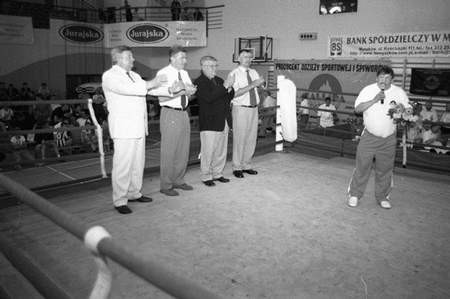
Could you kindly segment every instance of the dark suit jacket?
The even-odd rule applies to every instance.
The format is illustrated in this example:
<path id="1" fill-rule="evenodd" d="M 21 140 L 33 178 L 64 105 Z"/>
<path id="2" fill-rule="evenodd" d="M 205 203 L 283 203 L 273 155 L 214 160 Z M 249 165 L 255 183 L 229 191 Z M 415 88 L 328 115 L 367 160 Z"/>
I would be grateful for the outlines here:
<path id="1" fill-rule="evenodd" d="M 231 119 L 230 102 L 234 96 L 234 92 L 233 88 L 229 93 L 223 85 L 224 80 L 217 76 L 212 79 L 210 79 L 202 73 L 194 82 L 197 87 L 196 95 L 199 106 L 199 123 L 200 131 L 223 131 L 225 126 L 225 120 L 227 120 L 228 125 L 231 129 L 232 124 Z"/>

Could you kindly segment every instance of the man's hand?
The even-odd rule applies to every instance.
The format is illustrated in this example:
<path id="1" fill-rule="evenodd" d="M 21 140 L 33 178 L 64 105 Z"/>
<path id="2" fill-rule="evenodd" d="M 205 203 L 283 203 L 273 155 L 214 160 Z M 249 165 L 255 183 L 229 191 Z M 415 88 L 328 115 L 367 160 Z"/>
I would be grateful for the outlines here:
<path id="1" fill-rule="evenodd" d="M 161 86 L 167 82 L 167 76 L 163 74 L 164 75 L 159 75 L 157 76 L 152 80 L 146 82 L 146 85 L 147 89 L 151 89 L 156 88 Z"/>
<path id="2" fill-rule="evenodd" d="M 379 102 L 383 103 L 386 97 L 384 92 L 385 91 L 381 90 L 380 91 L 376 96 L 376 100 L 377 98 L 376 102 L 381 101 Z"/>
<path id="3" fill-rule="evenodd" d="M 235 75 L 230 73 L 224 82 L 223 86 L 227 89 L 233 86 L 233 85 L 235 81 Z"/>
<path id="4" fill-rule="evenodd" d="M 255 87 L 257 87 L 261 85 L 265 82 L 265 79 L 262 77 L 259 78 L 255 80 L 253 80 L 251 84 Z"/>
<path id="5" fill-rule="evenodd" d="M 181 91 L 185 90 L 185 86 L 183 82 L 181 81 L 175 81 L 169 88 L 169 92 L 173 94 L 176 94 L 180 92 Z"/>
<path id="6" fill-rule="evenodd" d="M 190 84 L 186 84 L 185 89 L 186 91 L 185 92 L 186 96 L 190 96 L 196 93 L 197 89 L 198 88 L 194 85 Z"/>

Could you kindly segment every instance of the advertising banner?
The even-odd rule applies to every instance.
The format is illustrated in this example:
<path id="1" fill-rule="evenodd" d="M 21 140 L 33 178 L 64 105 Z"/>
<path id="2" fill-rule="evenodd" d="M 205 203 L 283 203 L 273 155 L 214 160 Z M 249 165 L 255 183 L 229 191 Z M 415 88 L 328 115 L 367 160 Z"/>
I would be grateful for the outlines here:
<path id="1" fill-rule="evenodd" d="M 346 58 L 353 57 L 365 57 L 369 58 L 390 57 L 446 57 L 450 56 L 450 30 L 446 31 L 418 32 L 390 33 L 367 33 L 356 35 L 334 36 L 330 36 L 328 42 L 328 57 L 340 57 Z"/>
<path id="2" fill-rule="evenodd" d="M 51 40 L 53 44 L 58 45 L 86 46 L 93 47 L 103 47 L 104 39 L 103 25 L 101 24 L 79 22 L 75 22 L 67 20 L 51 19 L 50 22 L 50 28 Z"/>
<path id="3" fill-rule="evenodd" d="M 422 68 L 412 68 L 411 76 L 410 91 L 411 93 L 415 94 L 431 96 L 450 96 L 450 69 Z"/>
<path id="4" fill-rule="evenodd" d="M 173 21 L 171 22 L 132 22 L 108 24 L 104 25 L 106 39 L 105 40 L 105 47 L 109 48 L 120 45 L 126 45 L 132 47 L 169 47 L 175 44 L 185 47 L 204 47 L 207 45 L 206 32 L 206 23 L 201 21 Z"/>
<path id="5" fill-rule="evenodd" d="M 292 80 L 299 89 L 306 89 L 312 91 L 298 91 L 297 95 L 300 96 L 306 92 L 308 98 L 312 100 L 312 106 L 317 107 L 324 102 L 324 98 L 329 96 L 332 100 L 332 102 L 338 110 L 354 111 L 355 94 L 358 94 L 364 86 L 375 82 L 377 69 L 382 65 L 389 65 L 389 61 L 371 61 L 365 60 L 361 61 L 351 60 L 275 60 L 275 75 L 283 75 Z"/>
<path id="6" fill-rule="evenodd" d="M 0 15 L 0 44 L 33 44 L 34 38 L 32 23 L 32 19 L 29 17 L 24 17 L 5 15 Z"/>

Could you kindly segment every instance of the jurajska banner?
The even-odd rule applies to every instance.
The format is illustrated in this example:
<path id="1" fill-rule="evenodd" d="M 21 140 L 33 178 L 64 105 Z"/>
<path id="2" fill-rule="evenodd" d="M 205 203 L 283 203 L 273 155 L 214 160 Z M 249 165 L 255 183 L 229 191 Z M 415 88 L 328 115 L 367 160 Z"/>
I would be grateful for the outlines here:
<path id="1" fill-rule="evenodd" d="M 101 47 L 111 48 L 120 45 L 126 45 L 132 47 L 169 47 L 175 44 L 187 47 L 203 47 L 207 45 L 206 32 L 206 22 L 187 22 L 183 21 L 163 22 L 132 22 L 108 24 L 102 24 L 75 22 L 64 20 L 51 19 L 50 26 L 52 43 L 59 45 Z"/>
<path id="2" fill-rule="evenodd" d="M 450 57 L 450 30 L 447 31 L 413 32 L 391 33 L 368 33 L 357 35 L 330 36 L 328 42 L 328 57 L 341 57 L 345 58 L 354 57 L 374 58 L 389 57 Z"/>
<path id="3" fill-rule="evenodd" d="M 33 44 L 34 38 L 32 23 L 32 19 L 29 17 L 24 17 L 5 15 L 0 15 L 0 44 Z"/>
<path id="4" fill-rule="evenodd" d="M 103 25 L 101 24 L 78 22 L 68 21 L 70 20 L 50 19 L 50 31 L 52 44 L 59 45 L 98 47 L 104 47 L 104 36 Z"/>
<path id="5" fill-rule="evenodd" d="M 275 71 L 276 75 L 283 75 L 293 81 L 298 88 L 303 89 L 310 90 L 309 92 L 301 90 L 296 93 L 300 96 L 306 92 L 308 98 L 312 100 L 311 105 L 315 107 L 318 106 L 324 102 L 324 98 L 329 96 L 338 110 L 354 111 L 354 106 L 355 96 L 350 94 L 358 94 L 364 86 L 375 82 L 377 69 L 382 65 L 389 65 L 390 61 L 375 61 L 363 60 L 359 61 L 353 60 L 275 60 Z"/>
<path id="6" fill-rule="evenodd" d="M 108 24 L 104 24 L 105 40 L 105 47 L 110 48 L 119 45 L 126 45 L 132 47 L 169 47 L 175 44 L 187 47 L 204 47 L 207 45 L 206 30 L 206 22 L 176 21 L 171 22 L 132 22 Z"/>

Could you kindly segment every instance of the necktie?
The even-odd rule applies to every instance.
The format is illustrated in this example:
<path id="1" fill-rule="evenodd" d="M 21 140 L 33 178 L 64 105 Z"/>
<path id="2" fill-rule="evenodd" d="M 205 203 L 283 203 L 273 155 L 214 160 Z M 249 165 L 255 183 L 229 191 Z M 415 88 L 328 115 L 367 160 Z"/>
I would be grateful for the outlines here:
<path id="1" fill-rule="evenodd" d="M 184 110 L 186 107 L 186 95 L 182 95 L 181 98 L 181 105 Z M 178 73 L 178 78 L 181 82 L 182 80 L 181 75 L 179 71 Z"/>
<path id="2" fill-rule="evenodd" d="M 257 105 L 256 95 L 255 88 L 253 88 L 249 91 L 250 99 L 250 106 L 254 106 Z M 248 84 L 251 84 L 252 80 L 249 74 L 249 70 L 247 70 L 247 78 Z"/>
<path id="3" fill-rule="evenodd" d="M 132 82 L 135 82 L 133 78 L 132 77 L 129 72 L 126 72 L 127 76 L 131 79 Z"/>

